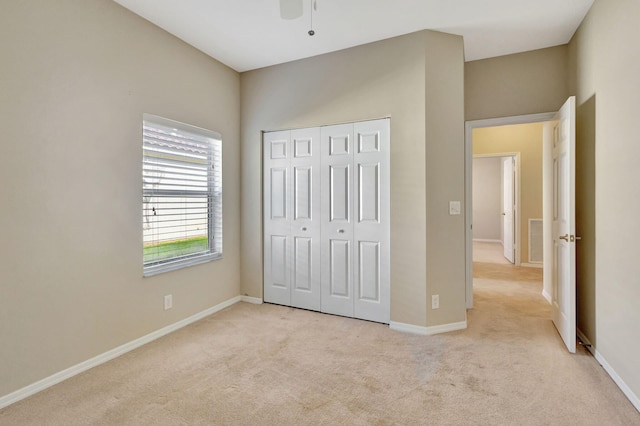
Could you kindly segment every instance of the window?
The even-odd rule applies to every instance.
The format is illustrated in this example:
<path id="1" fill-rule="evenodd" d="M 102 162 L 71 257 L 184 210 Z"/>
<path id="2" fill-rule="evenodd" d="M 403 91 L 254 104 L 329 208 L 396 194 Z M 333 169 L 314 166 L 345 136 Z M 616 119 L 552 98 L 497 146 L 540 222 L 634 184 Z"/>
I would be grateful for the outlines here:
<path id="1" fill-rule="evenodd" d="M 216 259 L 222 257 L 222 202 L 221 137 L 218 133 L 144 113 L 143 122 L 143 247 L 144 276 L 148 276 Z"/>

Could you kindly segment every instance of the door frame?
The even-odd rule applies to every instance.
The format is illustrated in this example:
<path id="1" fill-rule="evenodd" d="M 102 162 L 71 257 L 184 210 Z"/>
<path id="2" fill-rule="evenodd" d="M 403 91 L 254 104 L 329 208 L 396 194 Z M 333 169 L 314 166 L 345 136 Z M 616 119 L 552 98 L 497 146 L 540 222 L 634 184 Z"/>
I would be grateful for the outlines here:
<path id="1" fill-rule="evenodd" d="M 466 308 L 469 309 L 473 308 L 473 301 L 472 238 L 472 163 L 473 156 L 472 151 L 472 133 L 475 128 L 495 127 L 509 125 L 552 121 L 557 112 L 543 113 L 477 120 L 465 121 L 465 231 L 465 260 L 466 268 L 465 272 L 466 290 Z M 547 159 L 543 158 L 543 168 L 545 167 L 544 162 Z"/>
<path id="2" fill-rule="evenodd" d="M 472 155 L 472 159 L 481 158 L 499 158 L 510 157 L 514 158 L 515 175 L 514 180 L 514 202 L 515 206 L 514 213 L 514 249 L 515 253 L 514 260 L 514 265 L 519 266 L 521 265 L 521 252 L 520 247 L 521 235 L 520 224 L 521 208 L 520 204 L 521 178 L 521 172 L 520 168 L 521 160 L 521 156 L 520 152 L 495 152 L 497 153 L 480 154 Z M 473 186 L 471 183 L 471 196 L 473 196 Z M 472 220 L 472 209 L 470 220 Z M 469 173 L 472 175 L 472 168 Z"/>

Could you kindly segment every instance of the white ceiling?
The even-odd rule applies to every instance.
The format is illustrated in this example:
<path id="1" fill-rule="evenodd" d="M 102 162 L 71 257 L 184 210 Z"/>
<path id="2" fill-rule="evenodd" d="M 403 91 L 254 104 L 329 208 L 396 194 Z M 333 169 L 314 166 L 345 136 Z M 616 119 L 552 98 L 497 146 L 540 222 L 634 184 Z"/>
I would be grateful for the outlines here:
<path id="1" fill-rule="evenodd" d="M 430 29 L 464 36 L 465 60 L 470 61 L 564 44 L 568 42 L 591 6 L 594 0 L 317 0 L 317 10 L 313 14 L 313 28 L 317 34 L 309 37 L 311 0 L 304 0 L 304 15 L 294 20 L 280 19 L 279 0 L 114 0 L 120 4 L 211 56 L 240 72 L 321 54 L 425 29 Z"/>

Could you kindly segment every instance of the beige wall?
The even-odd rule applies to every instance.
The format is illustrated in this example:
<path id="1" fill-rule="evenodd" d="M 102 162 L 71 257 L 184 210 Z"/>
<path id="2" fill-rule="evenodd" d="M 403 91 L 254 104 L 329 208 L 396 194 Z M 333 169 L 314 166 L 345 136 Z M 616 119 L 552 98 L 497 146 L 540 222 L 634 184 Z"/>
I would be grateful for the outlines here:
<path id="1" fill-rule="evenodd" d="M 465 66 L 465 120 L 476 120 L 557 111 L 564 103 L 569 96 L 567 45 L 487 59 L 467 62 Z"/>
<path id="2" fill-rule="evenodd" d="M 537 123 L 514 125 L 473 129 L 472 140 L 472 151 L 473 155 L 487 154 L 520 153 L 520 179 L 520 207 L 521 211 L 520 232 L 520 247 L 521 263 L 527 263 L 529 254 L 528 225 L 529 219 L 542 219 L 542 137 L 543 123 Z"/>
<path id="3" fill-rule="evenodd" d="M 638 118 L 638 95 L 640 91 L 640 58 L 636 41 L 640 39 L 640 3 L 636 0 L 597 0 L 570 43 L 570 56 L 574 73 L 572 85 L 576 90 L 578 115 L 577 138 L 577 157 L 586 163 L 578 172 L 578 181 L 586 180 L 587 184 L 595 184 L 595 191 L 586 189 L 578 190 L 577 210 L 582 222 L 578 228 L 584 238 L 579 245 L 578 274 L 578 324 L 599 352 L 636 396 L 640 399 L 640 369 L 637 362 L 640 351 L 640 341 L 637 337 L 640 320 L 640 280 L 638 272 L 638 248 L 640 199 L 637 195 L 636 185 L 640 180 L 640 147 L 636 125 Z"/>
<path id="4" fill-rule="evenodd" d="M 463 70 L 462 41 L 459 37 L 425 31 L 303 60 L 244 73 L 241 77 L 242 87 L 242 293 L 257 297 L 262 297 L 262 270 L 262 266 L 261 167 L 261 131 L 315 126 L 391 116 L 391 321 L 424 326 L 465 320 L 464 299 L 464 229 L 461 217 L 448 217 L 446 200 L 463 198 Z M 427 301 L 433 291 L 440 293 L 441 308 L 434 314 L 427 311 Z"/>
<path id="5" fill-rule="evenodd" d="M 0 55 L 2 59 L 0 86 L 0 111 L 2 134 L 0 145 L 0 348 L 0 396 L 239 295 L 239 74 L 108 0 L 80 1 L 69 0 L 29 2 L 9 0 L 0 5 Z M 219 131 L 224 137 L 224 260 L 142 279 L 141 174 L 141 123 L 143 111 Z M 172 293 L 175 308 L 163 312 L 163 295 Z"/>
<path id="6" fill-rule="evenodd" d="M 426 231 L 427 253 L 426 261 L 428 294 L 427 304 L 429 309 L 427 323 L 431 326 L 457 322 L 466 320 L 465 283 L 465 232 L 464 215 L 449 216 L 449 201 L 464 201 L 464 73 L 463 40 L 456 36 L 433 32 L 425 32 L 426 38 L 425 50 L 426 100 L 426 169 L 427 227 Z M 431 295 L 440 295 L 440 309 L 431 311 Z M 405 204 L 397 208 L 408 208 Z"/>
<path id="7" fill-rule="evenodd" d="M 473 240 L 486 240 L 501 241 L 503 233 L 501 217 L 503 200 L 502 199 L 502 161 L 501 157 L 479 157 L 472 160 L 472 186 L 473 190 L 472 199 L 473 213 L 472 211 L 473 234 Z"/>

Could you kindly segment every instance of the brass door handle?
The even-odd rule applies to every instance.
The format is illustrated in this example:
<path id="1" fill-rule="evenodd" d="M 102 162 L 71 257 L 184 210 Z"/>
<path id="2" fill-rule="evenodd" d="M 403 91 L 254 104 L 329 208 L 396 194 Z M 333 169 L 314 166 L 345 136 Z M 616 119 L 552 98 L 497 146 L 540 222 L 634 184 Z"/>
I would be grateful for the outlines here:
<path id="1" fill-rule="evenodd" d="M 559 237 L 559 239 L 562 239 L 566 241 L 567 242 L 569 242 L 569 234 L 565 234 L 565 235 Z"/>

